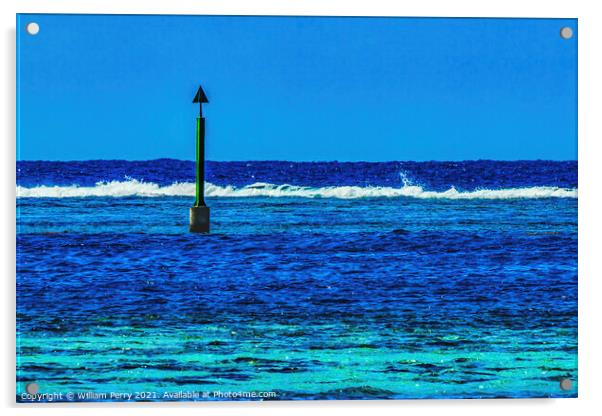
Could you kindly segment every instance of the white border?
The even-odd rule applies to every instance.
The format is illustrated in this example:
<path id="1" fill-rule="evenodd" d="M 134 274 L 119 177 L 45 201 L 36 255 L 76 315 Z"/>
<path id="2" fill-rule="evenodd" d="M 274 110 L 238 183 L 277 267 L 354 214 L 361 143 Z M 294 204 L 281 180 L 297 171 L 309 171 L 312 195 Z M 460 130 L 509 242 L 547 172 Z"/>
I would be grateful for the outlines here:
<path id="1" fill-rule="evenodd" d="M 324 415 L 340 411 L 353 416 L 373 412 L 398 415 L 406 413 L 457 415 L 484 414 L 499 415 L 531 413 L 551 415 L 589 414 L 602 408 L 598 387 L 602 385 L 601 361 L 602 351 L 599 320 L 602 316 L 600 294 L 601 268 L 597 260 L 601 253 L 600 234 L 602 163 L 598 160 L 602 154 L 602 108 L 600 104 L 602 69 L 602 16 L 594 1 L 576 0 L 557 1 L 501 0 L 427 0 L 418 1 L 349 0 L 37 0 L 2 0 L 0 4 L 2 25 L 2 53 L 0 61 L 2 91 L 0 127 L 2 131 L 2 220 L 6 228 L 0 241 L 0 251 L 5 272 L 2 276 L 2 361 L 0 384 L 1 401 L 8 414 L 29 414 L 34 411 L 30 405 L 14 404 L 15 390 L 15 239 L 15 13 L 22 13 L 228 14 L 281 15 L 445 16 L 454 17 L 579 17 L 579 293 L 579 398 L 548 400 L 471 400 L 407 401 L 219 403 L 132 404 L 111 404 L 47 405 L 35 410 L 38 414 L 80 415 L 133 414 L 159 415 L 198 413 L 210 414 L 283 415 Z"/>

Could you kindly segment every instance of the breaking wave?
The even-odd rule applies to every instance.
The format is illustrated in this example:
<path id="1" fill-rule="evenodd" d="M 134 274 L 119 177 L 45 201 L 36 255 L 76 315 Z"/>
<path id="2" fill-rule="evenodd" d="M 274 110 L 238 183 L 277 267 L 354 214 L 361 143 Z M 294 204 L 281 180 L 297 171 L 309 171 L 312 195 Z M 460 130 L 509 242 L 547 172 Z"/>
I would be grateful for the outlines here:
<path id="1" fill-rule="evenodd" d="M 206 183 L 205 191 L 207 197 L 287 197 L 310 198 L 331 198 L 348 199 L 384 197 L 388 198 L 407 197 L 425 199 L 524 199 L 547 198 L 577 198 L 577 190 L 550 186 L 500 189 L 482 189 L 470 191 L 459 191 L 452 187 L 445 191 L 428 191 L 419 186 L 411 185 L 406 180 L 401 188 L 384 187 L 335 186 L 321 187 L 298 186 L 283 184 L 256 183 L 242 187 L 222 186 Z M 195 183 L 176 183 L 166 186 L 161 186 L 155 183 L 143 182 L 133 179 L 125 181 L 101 182 L 89 187 L 73 185 L 69 186 L 38 186 L 29 188 L 17 186 L 17 198 L 63 198 L 102 197 L 129 197 L 133 196 L 144 197 L 183 196 L 193 197 L 195 193 Z"/>

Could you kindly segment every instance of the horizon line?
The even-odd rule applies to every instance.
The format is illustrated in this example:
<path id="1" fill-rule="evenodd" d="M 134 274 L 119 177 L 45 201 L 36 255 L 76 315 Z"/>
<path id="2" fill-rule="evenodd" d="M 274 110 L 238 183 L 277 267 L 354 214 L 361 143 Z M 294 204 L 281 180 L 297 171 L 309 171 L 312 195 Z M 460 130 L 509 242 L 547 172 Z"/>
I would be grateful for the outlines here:
<path id="1" fill-rule="evenodd" d="M 204 162 L 221 163 L 239 163 L 262 162 L 310 163 L 410 163 L 428 163 L 432 162 L 447 163 L 478 162 L 578 162 L 578 159 L 490 159 L 485 158 L 481 159 L 452 159 L 442 160 L 434 159 L 412 160 L 384 160 L 380 161 L 360 160 L 339 160 L 335 159 L 327 160 L 309 160 L 265 159 L 222 160 L 207 160 Z M 142 162 L 163 161 L 167 160 L 183 162 L 188 162 L 197 163 L 192 159 L 180 159 L 167 157 L 165 158 L 141 159 L 117 159 L 115 158 L 105 159 L 26 159 L 16 160 L 16 162 L 59 162 L 65 163 L 76 162 L 106 162 L 110 161 L 131 162 Z"/>

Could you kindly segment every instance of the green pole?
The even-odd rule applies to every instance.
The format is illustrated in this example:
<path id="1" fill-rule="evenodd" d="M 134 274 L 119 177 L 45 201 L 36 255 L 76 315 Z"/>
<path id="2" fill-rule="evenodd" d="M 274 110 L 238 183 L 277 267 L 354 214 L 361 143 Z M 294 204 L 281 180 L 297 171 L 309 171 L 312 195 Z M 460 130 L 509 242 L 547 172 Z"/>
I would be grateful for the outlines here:
<path id="1" fill-rule="evenodd" d="M 199 115 L 196 120 L 196 172 L 195 201 L 194 206 L 190 208 L 190 224 L 189 231 L 197 233 L 208 233 L 210 226 L 210 209 L 206 206 L 204 198 L 204 192 L 205 174 L 204 170 L 205 164 L 205 120 L 202 114 L 202 104 L 209 102 L 202 88 L 200 86 L 193 100 L 193 103 L 199 103 Z"/>
<path id="2" fill-rule="evenodd" d="M 196 127 L 196 192 L 195 207 L 206 206 L 204 199 L 204 171 L 205 151 L 204 139 L 205 121 L 203 117 L 198 117 Z"/>

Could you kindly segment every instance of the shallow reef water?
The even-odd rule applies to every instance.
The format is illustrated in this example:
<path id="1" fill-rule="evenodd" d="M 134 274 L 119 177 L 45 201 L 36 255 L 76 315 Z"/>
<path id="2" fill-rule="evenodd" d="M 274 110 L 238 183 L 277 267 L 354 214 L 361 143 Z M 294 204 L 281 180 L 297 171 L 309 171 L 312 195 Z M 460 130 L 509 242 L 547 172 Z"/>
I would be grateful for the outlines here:
<path id="1" fill-rule="evenodd" d="M 515 397 L 575 397 L 577 393 L 577 162 L 398 162 L 382 163 L 208 162 L 207 202 L 213 215 L 210 235 L 188 234 L 188 209 L 193 202 L 194 163 L 164 159 L 159 161 L 17 162 L 17 401 L 29 401 L 22 393 L 29 382 L 39 383 L 41 393 L 74 393 L 56 401 L 368 399 Z M 563 392 L 558 383 L 566 377 L 573 381 L 573 389 Z"/>

